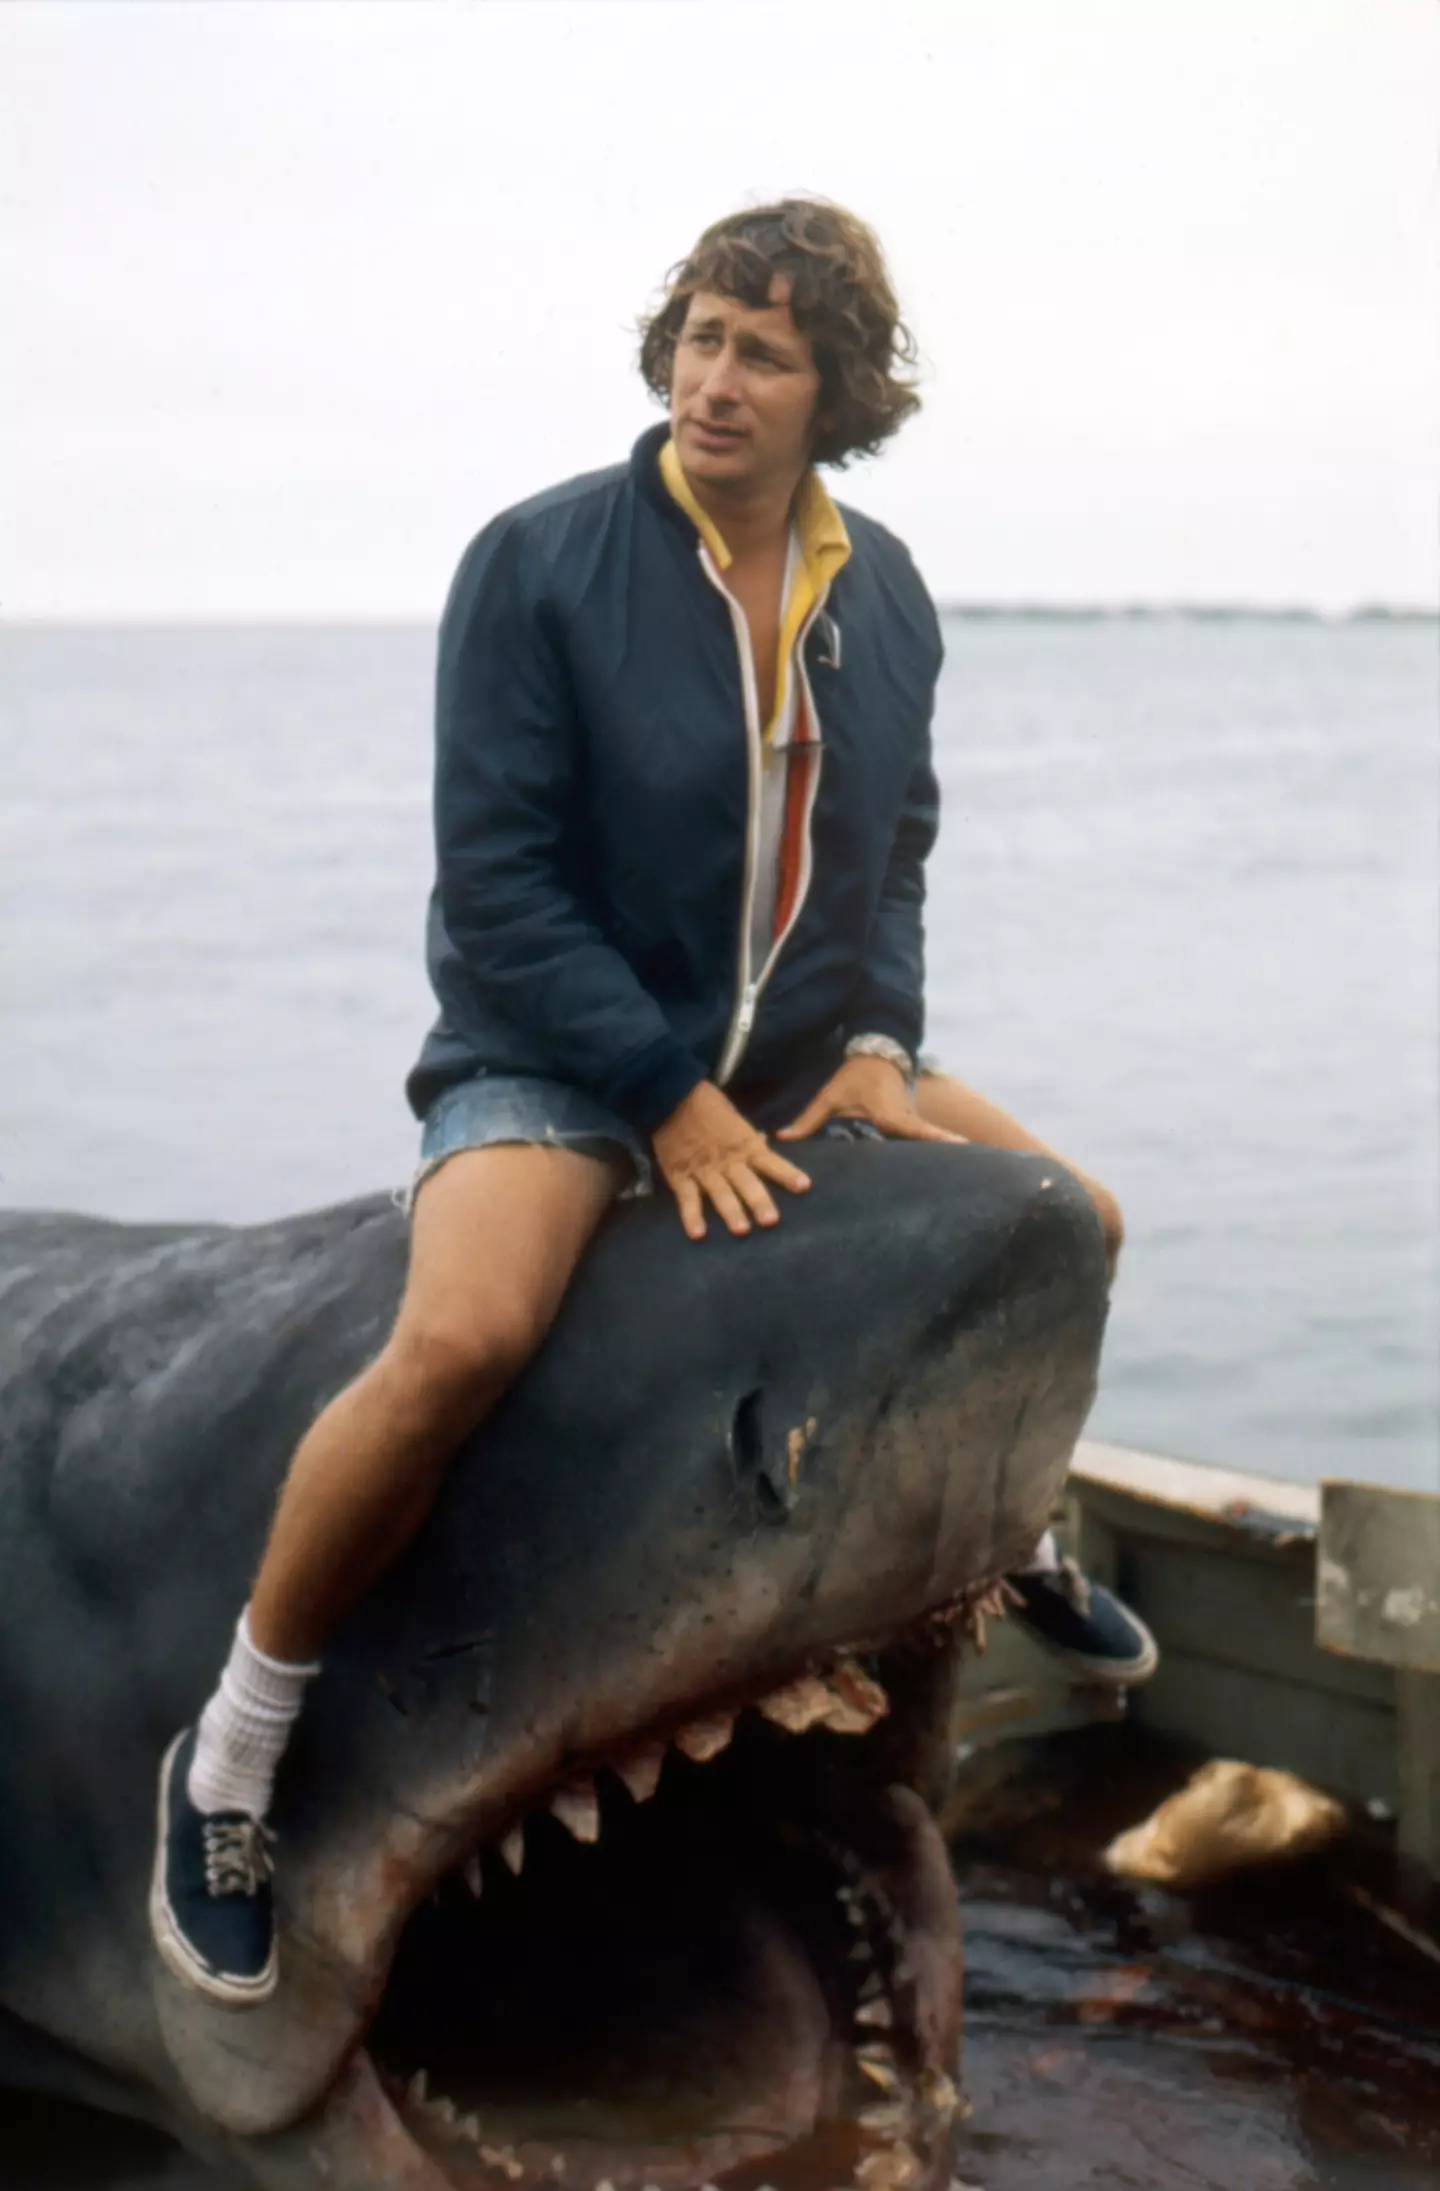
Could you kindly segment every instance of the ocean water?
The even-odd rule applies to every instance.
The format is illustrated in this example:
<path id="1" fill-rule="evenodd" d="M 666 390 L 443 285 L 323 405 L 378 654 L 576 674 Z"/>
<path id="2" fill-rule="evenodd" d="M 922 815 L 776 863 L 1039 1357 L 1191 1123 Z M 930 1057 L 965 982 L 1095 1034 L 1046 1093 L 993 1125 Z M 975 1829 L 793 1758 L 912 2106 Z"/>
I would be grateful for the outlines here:
<path id="1" fill-rule="evenodd" d="M 1129 1223 L 1093 1434 L 1239 1468 L 1439 1487 L 1437 1013 L 1440 894 L 1436 629 L 1426 624 L 951 619 L 936 729 L 947 818 L 930 874 L 930 1048 L 1118 1193 Z M 132 1218 L 261 1218 L 403 1180 L 415 1145 L 400 1086 L 429 1014 L 420 933 L 429 873 L 428 756 L 432 634 L 421 628 L 21 629 L 0 638 L 0 1203 L 67 1206 Z"/>

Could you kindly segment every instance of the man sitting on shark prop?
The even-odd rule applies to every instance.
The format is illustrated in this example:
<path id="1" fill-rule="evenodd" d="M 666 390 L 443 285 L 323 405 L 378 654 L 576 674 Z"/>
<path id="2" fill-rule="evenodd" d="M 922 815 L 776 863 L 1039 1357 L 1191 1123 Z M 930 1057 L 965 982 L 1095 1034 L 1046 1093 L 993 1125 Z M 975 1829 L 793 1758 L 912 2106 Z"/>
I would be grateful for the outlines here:
<path id="1" fill-rule="evenodd" d="M 707 1208 L 736 1237 L 778 1224 L 777 1195 L 812 1191 L 793 1146 L 825 1131 L 1053 1154 L 998 1107 L 918 1060 L 923 1018 L 922 895 L 939 812 L 929 730 L 942 649 L 936 613 L 904 547 L 872 519 L 834 505 L 814 469 L 878 449 L 919 404 L 902 371 L 912 352 L 874 235 L 849 213 L 819 201 L 791 200 L 724 219 L 704 233 L 644 330 L 641 371 L 670 414 L 620 466 L 563 484 L 494 519 L 465 554 L 441 624 L 437 694 L 436 875 L 427 957 L 441 1009 L 407 1089 L 423 1127 L 406 1289 L 383 1350 L 319 1415 L 296 1451 L 227 1665 L 198 1722 L 175 1736 L 163 1763 L 150 1920 L 169 1970 L 214 2000 L 243 2007 L 267 2000 L 278 1982 L 267 1820 L 276 1770 L 322 1649 L 421 1528 L 452 1458 L 540 1348 L 591 1238 L 616 1199 L 650 1194 L 657 1169 L 691 1241 L 705 1238 Z M 1125 1686 L 1149 1677 L 1156 1649 L 1134 1614 L 1059 1558 L 1048 1536 L 1011 1586 L 1016 1616 L 1083 1678 Z M 1076 1171 L 1101 1222 L 1112 1276 L 1123 1230 L 1113 1195 Z"/>

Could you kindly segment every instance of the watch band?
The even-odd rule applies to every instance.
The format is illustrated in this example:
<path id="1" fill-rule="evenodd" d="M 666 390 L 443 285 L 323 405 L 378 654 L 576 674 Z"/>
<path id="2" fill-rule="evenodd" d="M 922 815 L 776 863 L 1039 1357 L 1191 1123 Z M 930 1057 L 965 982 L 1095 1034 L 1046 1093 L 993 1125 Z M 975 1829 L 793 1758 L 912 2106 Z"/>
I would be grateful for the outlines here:
<path id="1" fill-rule="evenodd" d="M 878 1057 L 896 1066 L 912 1089 L 916 1079 L 916 1062 L 899 1042 L 882 1033 L 860 1033 L 849 1038 L 845 1046 L 845 1057 L 868 1056 Z"/>

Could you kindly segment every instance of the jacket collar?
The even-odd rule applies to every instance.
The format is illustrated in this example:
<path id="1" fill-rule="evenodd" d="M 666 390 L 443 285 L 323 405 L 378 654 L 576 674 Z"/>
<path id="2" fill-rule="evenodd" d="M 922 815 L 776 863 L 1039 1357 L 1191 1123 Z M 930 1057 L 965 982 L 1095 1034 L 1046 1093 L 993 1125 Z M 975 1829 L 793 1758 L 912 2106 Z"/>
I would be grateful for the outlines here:
<path id="1" fill-rule="evenodd" d="M 662 425 L 649 429 L 635 444 L 630 463 L 641 491 L 673 519 L 687 520 L 709 549 L 719 571 L 725 571 L 733 557 L 717 527 L 699 505 L 686 479 L 667 426 Z M 802 556 L 817 597 L 849 559 L 853 548 L 842 517 L 817 473 L 812 468 L 802 480 L 795 499 L 794 514 Z"/>

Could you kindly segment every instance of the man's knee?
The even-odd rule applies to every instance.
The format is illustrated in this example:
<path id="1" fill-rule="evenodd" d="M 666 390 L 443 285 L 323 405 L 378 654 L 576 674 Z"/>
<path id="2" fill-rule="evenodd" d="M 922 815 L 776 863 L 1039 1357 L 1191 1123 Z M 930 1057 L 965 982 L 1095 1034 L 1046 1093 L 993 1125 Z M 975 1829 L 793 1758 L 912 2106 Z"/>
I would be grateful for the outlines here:
<path id="1" fill-rule="evenodd" d="M 467 1323 L 402 1319 L 375 1368 L 403 1414 L 421 1425 L 464 1433 L 523 1371 L 544 1338 L 544 1322 L 522 1303 L 508 1302 Z"/>
<path id="2" fill-rule="evenodd" d="M 1124 1242 L 1125 1232 L 1123 1215 L 1119 1203 L 1111 1192 L 1097 1181 L 1087 1181 L 1087 1189 L 1101 1223 L 1104 1236 L 1107 1260 L 1113 1272 Z"/>

